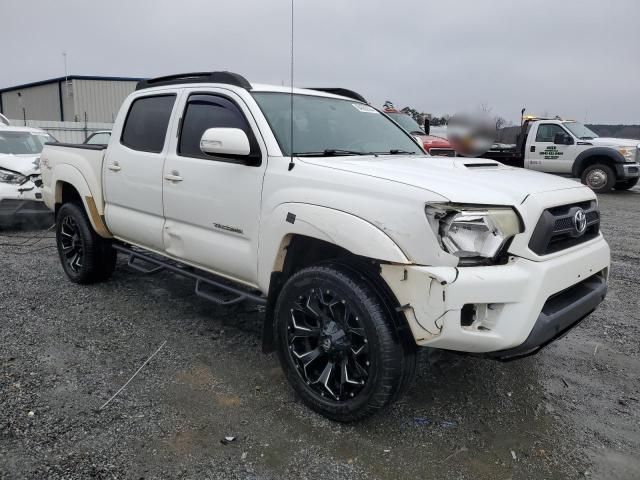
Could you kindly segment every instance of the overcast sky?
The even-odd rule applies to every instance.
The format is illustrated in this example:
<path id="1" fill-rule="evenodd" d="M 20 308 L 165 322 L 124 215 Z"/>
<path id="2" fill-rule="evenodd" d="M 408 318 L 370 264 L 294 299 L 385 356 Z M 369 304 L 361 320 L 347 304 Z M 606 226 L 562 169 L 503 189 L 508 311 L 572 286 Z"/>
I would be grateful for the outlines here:
<path id="1" fill-rule="evenodd" d="M 640 123 L 640 0 L 393 0 L 295 0 L 295 86 L 340 86 L 356 90 L 377 106 L 390 99 L 397 107 L 412 106 L 424 112 L 450 113 L 489 104 L 494 113 L 516 121 L 523 105 L 532 113 L 562 116 L 597 123 Z M 2 58 L 0 88 L 64 75 L 62 51 L 67 51 L 69 74 L 148 77 L 179 72 L 223 69 L 239 72 L 253 82 L 289 84 L 290 24 L 290 0 L 112 0 L 99 2 L 83 0 L 0 0 Z"/>

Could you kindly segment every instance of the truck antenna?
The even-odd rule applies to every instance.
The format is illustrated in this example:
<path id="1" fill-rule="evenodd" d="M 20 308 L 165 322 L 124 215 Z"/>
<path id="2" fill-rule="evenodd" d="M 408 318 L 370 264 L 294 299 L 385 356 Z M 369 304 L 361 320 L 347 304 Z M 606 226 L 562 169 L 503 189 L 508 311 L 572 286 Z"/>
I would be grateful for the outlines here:
<path id="1" fill-rule="evenodd" d="M 295 165 L 294 161 L 293 140 L 294 129 L 293 110 L 294 94 L 293 90 L 294 76 L 294 0 L 291 0 L 291 47 L 290 70 L 290 162 L 288 168 L 289 172 L 293 169 Z"/>

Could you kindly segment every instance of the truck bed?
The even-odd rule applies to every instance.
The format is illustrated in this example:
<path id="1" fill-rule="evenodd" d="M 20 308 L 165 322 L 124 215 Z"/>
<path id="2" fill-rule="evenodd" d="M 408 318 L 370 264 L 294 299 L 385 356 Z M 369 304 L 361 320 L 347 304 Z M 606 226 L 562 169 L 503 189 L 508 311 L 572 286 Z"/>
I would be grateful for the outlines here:
<path id="1" fill-rule="evenodd" d="M 78 180 L 78 173 L 86 182 L 84 190 L 79 192 L 83 196 L 92 196 L 99 214 L 103 214 L 102 169 L 106 146 L 102 145 L 92 145 L 49 142 L 45 144 L 41 157 L 43 188 L 43 198 L 47 207 L 53 210 L 55 206 L 56 186 L 58 182 L 66 182 L 76 185 Z M 57 178 L 50 177 L 55 170 Z"/>

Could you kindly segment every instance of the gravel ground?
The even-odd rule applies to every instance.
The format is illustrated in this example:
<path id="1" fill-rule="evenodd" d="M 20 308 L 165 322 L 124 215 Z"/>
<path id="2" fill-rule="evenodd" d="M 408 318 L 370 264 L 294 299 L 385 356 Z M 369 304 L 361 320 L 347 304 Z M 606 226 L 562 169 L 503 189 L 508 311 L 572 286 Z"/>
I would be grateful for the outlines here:
<path id="1" fill-rule="evenodd" d="M 426 478 L 493 479 L 640 478 L 640 319 L 637 280 L 640 276 L 640 188 L 630 191 L 602 195 L 603 230 L 612 248 L 613 265 L 609 294 L 605 303 L 575 330 L 534 357 L 506 364 L 434 351 L 423 352 L 417 381 L 406 397 L 387 412 L 355 425 L 335 424 L 307 410 L 287 387 L 274 355 L 263 355 L 260 350 L 261 311 L 255 307 L 219 308 L 194 296 L 192 283 L 169 274 L 145 276 L 127 269 L 123 261 L 110 282 L 86 288 L 68 283 L 59 264 L 49 231 L 0 232 L 0 332 L 0 478 L 98 478 L 399 479 Z M 164 341 L 164 347 L 129 385 L 104 410 L 99 409 Z M 45 237 L 36 244 L 15 235 Z M 226 445 L 220 442 L 227 435 L 237 439 Z M 26 241 L 24 246 L 6 246 Z"/>

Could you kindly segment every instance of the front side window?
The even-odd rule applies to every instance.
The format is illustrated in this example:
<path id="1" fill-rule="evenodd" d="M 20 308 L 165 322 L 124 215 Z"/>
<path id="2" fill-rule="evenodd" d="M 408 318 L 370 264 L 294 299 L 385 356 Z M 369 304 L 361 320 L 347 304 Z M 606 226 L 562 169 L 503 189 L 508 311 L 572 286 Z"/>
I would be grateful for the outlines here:
<path id="1" fill-rule="evenodd" d="M 175 94 L 139 98 L 133 101 L 124 124 L 121 140 L 122 144 L 132 149 L 147 152 L 158 153 L 162 151 L 175 98 Z"/>
<path id="2" fill-rule="evenodd" d="M 39 154 L 43 149 L 45 142 L 55 141 L 52 137 L 43 133 L 36 134 L 28 132 L 4 131 L 0 131 L 0 154 L 28 155 Z"/>
<path id="3" fill-rule="evenodd" d="M 182 156 L 211 159 L 219 157 L 226 158 L 232 156 L 220 155 L 213 156 L 200 150 L 200 141 L 203 134 L 208 128 L 235 128 L 243 130 L 249 139 L 251 151 L 250 156 L 256 156 L 260 154 L 259 147 L 251 129 L 239 107 L 234 103 L 226 98 L 220 96 L 208 94 L 193 94 L 188 99 L 183 117 L 178 148 L 178 154 Z"/>
<path id="4" fill-rule="evenodd" d="M 423 154 L 421 150 L 408 133 L 375 109 L 368 105 L 357 101 L 310 95 L 293 94 L 293 127 L 291 123 L 292 98 L 290 93 L 254 92 L 253 96 L 267 119 L 284 155 L 315 156 L 386 154 L 404 153 L 413 154 Z M 293 139 L 290 137 L 293 129 Z"/>
<path id="5" fill-rule="evenodd" d="M 563 128 L 556 124 L 541 124 L 538 128 L 536 135 L 536 142 L 540 142 L 553 143 L 556 134 L 567 135 L 567 133 Z"/>

